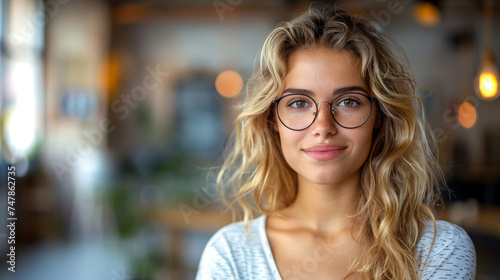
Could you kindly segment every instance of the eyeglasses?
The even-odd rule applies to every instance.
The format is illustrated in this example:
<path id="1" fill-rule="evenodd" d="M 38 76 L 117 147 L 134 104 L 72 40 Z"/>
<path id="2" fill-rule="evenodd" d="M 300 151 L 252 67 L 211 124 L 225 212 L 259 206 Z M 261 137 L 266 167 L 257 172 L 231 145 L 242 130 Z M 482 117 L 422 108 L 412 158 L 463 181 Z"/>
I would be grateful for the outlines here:
<path id="1" fill-rule="evenodd" d="M 297 131 L 304 130 L 311 126 L 317 117 L 320 103 L 325 103 L 329 104 L 332 115 L 337 124 L 344 128 L 352 129 L 362 126 L 370 117 L 372 109 L 372 102 L 377 101 L 376 97 L 370 97 L 364 94 L 358 93 L 345 93 L 338 96 L 330 103 L 324 101 L 318 103 L 310 96 L 303 94 L 289 94 L 273 100 L 272 104 L 276 104 L 278 117 L 282 124 L 289 129 Z"/>

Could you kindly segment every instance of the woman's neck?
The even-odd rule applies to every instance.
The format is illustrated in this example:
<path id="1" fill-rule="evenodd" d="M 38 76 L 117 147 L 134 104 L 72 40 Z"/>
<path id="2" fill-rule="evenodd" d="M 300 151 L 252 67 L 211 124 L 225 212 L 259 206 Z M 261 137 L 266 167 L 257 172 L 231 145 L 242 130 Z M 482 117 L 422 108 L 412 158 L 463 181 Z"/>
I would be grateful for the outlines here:
<path id="1" fill-rule="evenodd" d="M 296 199 L 286 210 L 286 215 L 293 221 L 312 231 L 322 234 L 330 234 L 343 231 L 349 229 L 353 229 L 355 219 L 351 216 L 356 214 L 357 205 L 359 198 L 360 185 L 358 173 L 341 182 L 331 185 L 320 185 L 312 183 L 303 177 L 299 176 L 298 181 L 298 191 Z"/>

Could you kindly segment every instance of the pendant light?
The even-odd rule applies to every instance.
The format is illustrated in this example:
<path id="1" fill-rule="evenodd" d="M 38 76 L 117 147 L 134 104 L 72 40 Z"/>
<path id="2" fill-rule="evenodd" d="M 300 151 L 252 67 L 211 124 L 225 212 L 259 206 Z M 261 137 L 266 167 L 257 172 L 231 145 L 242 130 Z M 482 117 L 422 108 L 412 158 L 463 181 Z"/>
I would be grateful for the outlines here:
<path id="1" fill-rule="evenodd" d="M 492 45 L 493 45 L 492 39 L 493 17 L 493 5 L 492 0 L 484 0 L 484 41 L 485 46 L 481 60 L 480 70 L 474 81 L 474 86 L 477 96 L 486 101 L 491 101 L 497 98 L 500 94 L 498 87 L 499 75 L 498 68 L 495 62 L 495 58 Z"/>

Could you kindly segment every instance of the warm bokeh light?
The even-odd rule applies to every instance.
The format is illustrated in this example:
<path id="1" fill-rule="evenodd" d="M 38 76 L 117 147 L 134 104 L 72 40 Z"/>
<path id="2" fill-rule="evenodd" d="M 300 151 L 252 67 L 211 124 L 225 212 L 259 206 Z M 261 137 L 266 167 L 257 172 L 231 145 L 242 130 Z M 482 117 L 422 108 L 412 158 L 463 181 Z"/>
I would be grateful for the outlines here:
<path id="1" fill-rule="evenodd" d="M 413 9 L 414 18 L 421 24 L 425 26 L 434 26 L 438 24 L 440 20 L 440 12 L 437 6 L 431 3 L 426 2 L 416 3 Z"/>
<path id="2" fill-rule="evenodd" d="M 483 56 L 480 69 L 474 81 L 474 86 L 476 94 L 478 97 L 486 101 L 491 101 L 497 98 L 500 94 L 498 87 L 499 74 L 498 69 L 495 63 L 495 57 L 492 49 L 487 49 L 483 52 Z"/>
<path id="3" fill-rule="evenodd" d="M 498 83 L 497 79 L 494 74 L 490 73 L 481 73 L 479 80 L 479 88 L 482 95 L 486 98 L 490 98 L 494 97 L 498 89 Z"/>
<path id="4" fill-rule="evenodd" d="M 458 114 L 458 118 L 461 125 L 465 128 L 471 128 L 476 123 L 477 117 L 477 113 L 475 108 L 471 103 L 467 102 L 463 102 L 459 108 Z"/>
<path id="5" fill-rule="evenodd" d="M 498 72 L 495 66 L 489 63 L 483 66 L 479 75 L 476 81 L 476 92 L 478 96 L 485 100 L 490 101 L 497 98 L 499 94 L 498 87 Z"/>
<path id="6" fill-rule="evenodd" d="M 243 85 L 243 81 L 241 76 L 237 72 L 233 71 L 225 71 L 220 73 L 217 77 L 215 81 L 215 86 L 218 93 L 222 96 L 228 98 L 232 98 L 238 95 L 242 91 Z"/>

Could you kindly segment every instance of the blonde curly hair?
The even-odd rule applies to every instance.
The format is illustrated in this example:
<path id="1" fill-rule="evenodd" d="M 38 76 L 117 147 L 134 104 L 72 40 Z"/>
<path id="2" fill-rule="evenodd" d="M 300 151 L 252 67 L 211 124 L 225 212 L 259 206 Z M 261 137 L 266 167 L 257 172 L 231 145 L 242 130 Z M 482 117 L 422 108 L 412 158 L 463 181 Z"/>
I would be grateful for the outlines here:
<path id="1" fill-rule="evenodd" d="M 365 254 L 370 263 L 354 265 L 348 275 L 358 272 L 366 279 L 418 279 L 418 268 L 420 264 L 416 255 L 417 243 L 428 221 L 435 221 L 436 206 L 441 205 L 441 192 L 445 185 L 442 172 L 436 156 L 437 145 L 425 119 L 422 102 L 417 93 L 416 86 L 405 57 L 397 55 L 391 50 L 397 46 L 382 33 L 378 31 L 366 20 L 354 17 L 344 10 L 323 8 L 312 8 L 307 12 L 273 30 L 264 43 L 260 56 L 260 66 L 247 83 L 247 95 L 237 120 L 232 143 L 217 176 L 217 185 L 222 198 L 247 225 L 253 219 L 255 214 L 275 215 L 279 209 L 289 206 L 297 196 L 297 175 L 285 161 L 281 148 L 278 133 L 272 128 L 275 121 L 272 100 L 280 96 L 282 91 L 282 83 L 287 72 L 287 60 L 293 52 L 304 48 L 325 47 L 335 51 L 347 50 L 355 54 L 361 66 L 361 73 L 371 91 L 378 101 L 381 124 L 374 136 L 370 153 L 362 168 L 360 200 L 356 215 L 369 239 L 369 249 Z"/>

